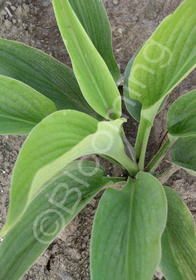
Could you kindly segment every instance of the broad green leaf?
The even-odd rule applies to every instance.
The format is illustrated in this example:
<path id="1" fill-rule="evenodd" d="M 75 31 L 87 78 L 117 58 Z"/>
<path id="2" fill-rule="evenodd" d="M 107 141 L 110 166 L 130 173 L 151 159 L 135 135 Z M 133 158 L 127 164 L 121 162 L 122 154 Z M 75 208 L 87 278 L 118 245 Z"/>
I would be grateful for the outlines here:
<path id="1" fill-rule="evenodd" d="M 128 81 L 133 64 L 135 59 L 137 55 L 137 52 L 131 59 L 128 64 L 125 71 L 125 76 L 123 90 L 123 99 L 127 110 L 133 118 L 139 122 L 140 122 L 141 112 L 142 108 L 142 104 L 137 100 L 132 99 L 129 94 L 129 90 Z M 160 104 L 160 106 L 157 113 L 159 113 L 162 109 L 167 99 L 167 95 Z"/>
<path id="2" fill-rule="evenodd" d="M 185 0 L 174 13 L 165 19 L 150 38 L 144 45 L 135 60 L 130 74 L 129 81 L 130 97 L 137 100 L 142 103 L 142 108 L 145 109 L 149 108 L 155 104 L 158 103 L 182 80 L 193 70 L 196 64 L 196 19 L 195 15 L 196 5 L 196 0 Z"/>
<path id="3" fill-rule="evenodd" d="M 21 213 L 25 211 L 25 209 L 31 200 L 29 197 L 29 192 L 31 188 L 31 184 L 35 175 L 39 169 L 53 161 L 68 151 L 89 135 L 96 132 L 98 122 L 93 118 L 81 112 L 69 110 L 65 110 L 61 111 L 58 111 L 42 120 L 31 132 L 25 142 L 21 150 L 15 165 L 12 178 L 10 196 L 10 204 L 8 214 L 8 218 L 5 229 L 9 223 L 14 223 L 19 217 Z M 49 180 L 52 180 L 49 173 L 48 175 Z"/>
<path id="4" fill-rule="evenodd" d="M 170 151 L 170 156 L 173 163 L 180 166 L 184 168 L 190 173 L 193 175 L 196 175 L 196 136 L 192 136 L 190 137 L 180 138 L 175 142 Z"/>
<path id="5" fill-rule="evenodd" d="M 104 176 L 104 171 L 100 166 L 93 162 L 89 162 L 82 160 L 84 161 L 76 161 L 69 165 L 64 173 L 57 179 L 49 184 L 45 190 L 40 193 L 30 205 L 24 215 L 7 235 L 0 246 L 0 279 L 18 280 L 43 252 L 58 234 L 78 213 L 108 182 L 113 180 L 105 177 Z M 114 177 L 114 183 L 116 180 Z"/>
<path id="6" fill-rule="evenodd" d="M 5 235 L 14 225 L 17 221 L 24 213 L 26 209 L 31 202 L 47 184 L 62 172 L 70 162 L 82 156 L 90 154 L 102 154 L 113 158 L 128 170 L 134 174 L 137 172 L 137 165 L 129 159 L 124 150 L 124 145 L 120 134 L 121 130 L 121 126 L 124 120 L 122 119 L 110 122 L 100 122 L 85 114 L 77 111 L 69 110 L 58 111 L 50 115 L 40 122 L 31 132 L 25 142 L 17 160 L 13 173 L 10 196 L 11 200 L 6 224 L 2 230 L 1 235 Z"/>
<path id="7" fill-rule="evenodd" d="M 0 134 L 25 134 L 29 133 L 34 126 L 38 123 L 45 117 L 50 114 L 57 110 L 53 102 L 32 88 L 14 79 L 4 76 L 0 75 Z"/>
<path id="8" fill-rule="evenodd" d="M 91 245 L 91 270 L 92 280 L 152 280 L 154 272 L 159 264 L 161 256 L 161 236 L 165 227 L 167 216 L 167 202 L 163 187 L 157 179 L 148 173 L 140 172 L 135 180 L 130 178 L 125 188 L 121 191 L 111 189 L 107 189 L 102 197 L 95 217 L 92 234 Z"/>
<path id="9" fill-rule="evenodd" d="M 196 135 L 196 90 L 194 90 L 177 99 L 171 106 L 168 112 L 167 121 L 167 126 L 169 133 L 173 136 L 191 136 Z"/>
<path id="10" fill-rule="evenodd" d="M 2 39 L 0 39 L 0 74 L 19 80 L 35 89 L 53 101 L 58 109 L 75 109 L 89 114 L 97 117 L 97 115 L 88 104 L 83 97 L 73 72 L 71 69 L 57 60 L 41 51 L 25 45 L 21 43 Z"/>
<path id="11" fill-rule="evenodd" d="M 140 121 L 140 117 L 142 106 L 142 104 L 137 100 L 132 99 L 129 94 L 129 87 L 128 85 L 130 73 L 134 62 L 136 57 L 138 53 L 138 51 L 131 59 L 128 64 L 125 71 L 124 85 L 123 88 L 123 99 L 127 110 L 133 118 L 139 122 Z"/>
<path id="12" fill-rule="evenodd" d="M 192 280 L 196 279 L 196 242 L 195 227 L 193 218 L 189 210 L 177 193 L 169 187 L 165 187 L 165 191 L 167 196 L 168 204 L 168 216 L 166 228 L 162 237 L 162 256 L 161 263 L 160 267 L 165 276 L 167 280 Z"/>
<path id="13" fill-rule="evenodd" d="M 121 117 L 121 100 L 119 91 L 108 68 L 100 54 L 98 52 L 87 34 L 81 24 L 73 10 L 68 0 L 52 0 L 54 9 L 61 34 L 71 59 L 74 72 L 83 94 L 90 106 L 98 113 L 105 118 L 110 119 L 115 119 Z"/>
<path id="14" fill-rule="evenodd" d="M 110 24 L 103 4 L 101 0 L 87 0 L 83 1 L 73 0 L 69 0 L 70 3 L 82 25 L 85 30 L 96 48 L 106 63 L 114 79 L 117 83 L 119 79 L 120 73 L 118 66 L 114 58 L 112 48 L 112 37 Z"/>

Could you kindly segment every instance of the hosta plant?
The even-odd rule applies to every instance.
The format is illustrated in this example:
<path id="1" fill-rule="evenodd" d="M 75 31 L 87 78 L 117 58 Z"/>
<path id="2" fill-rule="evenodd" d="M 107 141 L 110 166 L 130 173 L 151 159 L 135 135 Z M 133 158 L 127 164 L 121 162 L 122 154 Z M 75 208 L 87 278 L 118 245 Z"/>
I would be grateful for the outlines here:
<path id="1" fill-rule="evenodd" d="M 176 192 L 167 186 L 163 186 L 155 176 L 154 171 L 169 150 L 171 163 L 183 168 L 192 174 L 196 174 L 196 89 L 177 99 L 170 107 L 167 118 L 167 139 L 149 163 L 145 161 L 146 147 L 156 114 L 161 110 L 171 90 L 194 69 L 196 62 L 196 0 L 185 0 L 172 15 L 168 16 L 130 61 L 125 72 L 124 91 L 124 99 L 128 112 L 140 123 L 134 148 L 126 139 L 123 126 L 128 116 L 122 115 L 121 98 L 118 88 L 119 70 L 113 55 L 111 44 L 111 30 L 103 4 L 100 0 L 53 0 L 52 2 L 61 34 L 72 61 L 73 71 L 58 61 L 40 51 L 16 42 L 0 39 L 0 134 L 29 134 L 20 152 L 13 171 L 10 194 L 10 202 L 7 220 L 0 234 L 2 241 L 0 247 L 0 279 L 16 280 L 21 278 L 24 274 L 60 232 L 96 194 L 105 189 L 95 216 L 91 241 L 91 280 L 151 280 L 158 266 L 167 280 L 196 280 L 196 239 L 193 219 L 188 209 Z M 106 176 L 96 157 L 94 162 L 87 160 L 86 156 L 91 154 L 101 156 L 127 171 L 127 176 L 122 178 L 112 178 Z"/>

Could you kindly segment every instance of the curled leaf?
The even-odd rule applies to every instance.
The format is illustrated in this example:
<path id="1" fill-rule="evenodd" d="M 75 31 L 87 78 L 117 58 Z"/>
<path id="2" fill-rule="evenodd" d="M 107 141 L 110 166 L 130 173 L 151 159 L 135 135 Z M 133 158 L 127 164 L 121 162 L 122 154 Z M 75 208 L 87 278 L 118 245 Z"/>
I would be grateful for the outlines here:
<path id="1" fill-rule="evenodd" d="M 106 64 L 101 56 L 96 49 L 77 17 L 68 0 L 53 0 L 54 9 L 60 31 L 66 47 L 70 55 L 74 72 L 84 97 L 91 107 L 99 114 L 105 118 L 110 119 L 116 119 L 120 117 L 122 112 L 121 109 L 121 101 L 120 94 L 113 78 Z"/>
<path id="2" fill-rule="evenodd" d="M 196 90 L 194 90 L 177 99 L 171 106 L 168 112 L 167 121 L 167 126 L 169 133 L 173 136 L 192 136 L 196 135 Z"/>

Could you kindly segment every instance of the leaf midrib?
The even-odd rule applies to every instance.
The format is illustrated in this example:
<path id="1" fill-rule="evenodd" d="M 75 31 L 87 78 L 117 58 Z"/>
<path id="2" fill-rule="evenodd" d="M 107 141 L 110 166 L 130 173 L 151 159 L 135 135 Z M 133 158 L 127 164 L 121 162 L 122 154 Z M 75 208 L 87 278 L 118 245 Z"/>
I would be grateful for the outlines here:
<path id="1" fill-rule="evenodd" d="M 129 263 L 128 265 L 129 253 L 129 237 L 131 234 L 131 227 L 133 212 L 133 204 L 135 193 L 136 187 L 134 181 L 133 184 L 132 189 L 129 200 L 130 201 L 129 210 L 128 228 L 128 236 L 127 243 L 126 260 L 126 268 L 125 277 L 127 277 L 128 269 L 128 267 Z"/>
<path id="2" fill-rule="evenodd" d="M 37 123 L 37 122 L 30 121 L 28 120 L 13 116 L 2 114 L 0 114 L 0 117 L 4 117 L 3 118 L 17 121 L 30 124 L 35 126 Z"/>

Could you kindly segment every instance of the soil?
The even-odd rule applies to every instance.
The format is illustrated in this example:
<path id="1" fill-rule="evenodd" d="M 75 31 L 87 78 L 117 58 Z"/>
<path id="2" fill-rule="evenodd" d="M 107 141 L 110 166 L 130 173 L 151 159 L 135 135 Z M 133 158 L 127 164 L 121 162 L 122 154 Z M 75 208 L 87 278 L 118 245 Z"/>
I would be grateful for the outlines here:
<path id="1" fill-rule="evenodd" d="M 91 201 L 87 206 L 52 243 L 40 258 L 26 274 L 22 279 L 32 279 L 41 280 L 53 279 L 76 280 L 90 280 L 89 265 L 89 251 L 92 222 L 101 194 Z M 135 52 L 149 37 L 165 16 L 173 12 L 182 1 L 180 0 L 159 0 L 155 1 L 151 0 L 103 0 L 112 26 L 114 53 L 121 70 L 122 76 L 129 60 Z M 48 0 L 28 0 L 10 1 L 0 0 L 0 36 L 4 38 L 20 41 L 44 51 L 70 66 L 71 64 L 58 30 L 50 1 Z M 9 201 L 9 189 L 12 170 L 17 157 L 25 137 L 17 136 L 0 136 L 0 229 L 5 223 Z M 189 77 L 182 82 L 171 94 L 166 105 L 161 113 L 156 118 L 154 127 L 151 134 L 150 143 L 148 150 L 148 157 L 150 158 L 157 148 L 164 132 L 167 112 L 170 105 L 177 97 L 191 90 L 196 88 L 196 70 Z M 164 182 L 173 187 L 182 197 L 190 209 L 196 220 L 196 179 L 180 169 Z M 131 143 L 134 143 L 137 129 L 137 123 L 131 117 L 125 126 L 126 134 Z M 108 174 L 115 176 L 121 175 L 121 170 L 104 162 Z M 154 279 L 164 279 L 158 271 Z M 167 163 L 164 163 L 159 171 L 162 172 Z"/>

